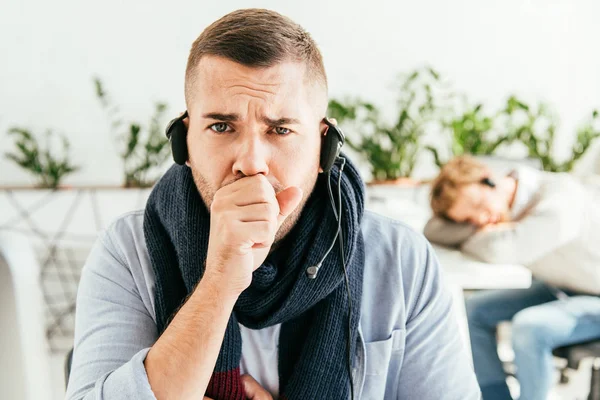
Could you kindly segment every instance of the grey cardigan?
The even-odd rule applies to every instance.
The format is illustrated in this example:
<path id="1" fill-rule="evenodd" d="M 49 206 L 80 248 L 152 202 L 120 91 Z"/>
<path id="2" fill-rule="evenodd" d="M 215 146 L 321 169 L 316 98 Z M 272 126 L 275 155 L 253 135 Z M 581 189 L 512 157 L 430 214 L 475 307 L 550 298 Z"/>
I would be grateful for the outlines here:
<path id="1" fill-rule="evenodd" d="M 366 211 L 362 226 L 366 252 L 363 296 L 356 358 L 355 389 L 361 399 L 480 400 L 480 392 L 452 310 L 451 296 L 446 288 L 437 259 L 425 238 L 399 222 Z M 126 214 L 115 222 L 98 240 L 84 267 L 77 300 L 74 359 L 66 399 L 109 400 L 154 399 L 143 364 L 146 354 L 157 338 L 154 310 L 154 277 L 143 235 L 143 211 Z"/>

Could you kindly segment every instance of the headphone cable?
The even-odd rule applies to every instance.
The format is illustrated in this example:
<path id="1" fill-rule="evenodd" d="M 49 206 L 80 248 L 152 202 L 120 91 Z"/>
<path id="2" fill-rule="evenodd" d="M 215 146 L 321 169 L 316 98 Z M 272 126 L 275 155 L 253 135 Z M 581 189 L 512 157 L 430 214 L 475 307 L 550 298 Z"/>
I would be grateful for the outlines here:
<path id="1" fill-rule="evenodd" d="M 339 240 L 340 246 L 340 251 L 345 279 L 345 283 L 348 299 L 348 339 L 346 343 L 347 357 L 347 365 L 350 382 L 351 399 L 354 400 L 354 389 L 351 351 L 352 331 L 351 327 L 352 307 L 352 300 L 348 274 L 345 259 L 343 240 L 343 232 L 341 228 L 341 214 L 342 210 L 341 199 L 341 179 L 346 160 L 344 157 L 338 157 L 341 161 L 340 169 L 338 179 L 338 210 L 336 211 L 331 185 L 331 170 L 329 173 L 328 186 L 330 199 L 335 216 L 338 222 L 338 226 L 336 236 Z"/>

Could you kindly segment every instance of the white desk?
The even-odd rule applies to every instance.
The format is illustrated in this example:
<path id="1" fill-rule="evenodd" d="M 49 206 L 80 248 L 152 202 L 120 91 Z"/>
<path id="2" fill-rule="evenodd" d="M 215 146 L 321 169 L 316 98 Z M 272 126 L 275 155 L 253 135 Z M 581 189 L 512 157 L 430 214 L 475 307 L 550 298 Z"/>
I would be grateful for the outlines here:
<path id="1" fill-rule="evenodd" d="M 532 277 L 530 270 L 523 266 L 511 264 L 491 264 L 479 261 L 463 253 L 456 249 L 452 249 L 437 245 L 433 245 L 437 256 L 444 270 L 452 281 L 464 290 L 483 289 L 511 289 L 528 288 L 531 284 Z"/>

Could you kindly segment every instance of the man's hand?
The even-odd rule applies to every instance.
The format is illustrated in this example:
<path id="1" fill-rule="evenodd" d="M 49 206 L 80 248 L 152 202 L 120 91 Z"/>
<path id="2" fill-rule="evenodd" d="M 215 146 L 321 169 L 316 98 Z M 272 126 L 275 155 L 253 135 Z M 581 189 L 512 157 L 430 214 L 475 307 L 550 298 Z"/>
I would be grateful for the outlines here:
<path id="1" fill-rule="evenodd" d="M 246 395 L 249 400 L 274 400 L 270 393 L 260 386 L 260 384 L 253 378 L 249 375 L 242 375 L 241 379 L 243 384 Z"/>
<path id="2" fill-rule="evenodd" d="M 218 190 L 215 195 L 211 207 L 211 216 L 209 241 L 206 265 L 207 276 L 216 277 L 222 289 L 237 296 L 250 285 L 253 271 L 263 263 L 272 245 L 277 231 L 285 219 L 300 203 L 302 196 L 302 190 L 296 187 L 289 187 L 276 195 L 273 187 L 264 175 L 260 174 L 241 179 Z"/>
<path id="3" fill-rule="evenodd" d="M 253 378 L 249 375 L 241 375 L 242 383 L 248 400 L 274 400 L 270 393 L 260 386 L 260 384 Z M 204 396 L 204 400 L 213 400 L 208 397 Z"/>

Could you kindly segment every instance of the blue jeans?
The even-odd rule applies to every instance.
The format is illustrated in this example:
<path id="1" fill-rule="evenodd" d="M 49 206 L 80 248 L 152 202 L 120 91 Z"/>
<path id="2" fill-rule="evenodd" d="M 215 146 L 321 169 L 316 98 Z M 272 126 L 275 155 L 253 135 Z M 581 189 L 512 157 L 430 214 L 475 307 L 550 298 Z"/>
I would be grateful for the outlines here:
<path id="1" fill-rule="evenodd" d="M 497 352 L 496 331 L 499 322 L 512 320 L 512 345 L 515 355 L 516 374 L 521 390 L 520 400 L 545 400 L 552 385 L 553 368 L 552 349 L 566 345 L 600 338 L 600 298 L 595 296 L 579 295 L 570 292 L 568 298 L 559 300 L 549 287 L 543 283 L 534 281 L 531 287 L 527 289 L 485 291 L 474 294 L 466 300 L 467 312 L 475 372 L 485 400 L 505 400 L 511 398 L 505 379 L 505 374 Z"/>

